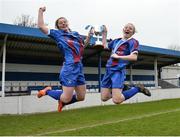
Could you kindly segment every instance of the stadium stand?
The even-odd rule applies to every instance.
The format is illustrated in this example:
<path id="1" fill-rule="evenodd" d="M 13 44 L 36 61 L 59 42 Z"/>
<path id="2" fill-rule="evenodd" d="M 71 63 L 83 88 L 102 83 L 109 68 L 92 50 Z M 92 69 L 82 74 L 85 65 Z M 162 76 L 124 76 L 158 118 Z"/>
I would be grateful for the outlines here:
<path id="1" fill-rule="evenodd" d="M 1 70 L 0 77 L 2 78 L 2 74 L 5 74 L 5 93 L 7 96 L 12 95 L 30 95 L 34 91 L 36 92 L 43 87 L 47 85 L 53 86 L 53 88 L 59 88 L 60 85 L 58 79 L 59 66 L 63 63 L 63 59 L 58 50 L 54 41 L 43 34 L 42 34 L 40 30 L 36 28 L 32 28 L 24 27 L 13 25 L 0 23 L 0 36 L 1 58 L 3 54 L 3 46 L 6 45 L 6 62 L 1 61 L 1 68 L 4 62 L 5 64 L 5 72 Z M 150 88 L 158 88 L 158 84 L 163 87 L 162 82 L 157 83 L 157 79 L 162 79 L 154 72 L 157 70 L 159 74 L 161 68 L 172 64 L 179 63 L 180 59 L 180 51 L 177 51 L 159 48 L 142 45 L 140 45 L 139 57 L 136 63 L 132 62 L 127 68 L 127 75 L 126 80 L 127 82 L 136 84 L 141 83 Z M 98 80 L 100 72 L 103 77 L 106 61 L 110 54 L 109 50 L 99 51 L 95 50 L 90 44 L 85 50 L 84 57 L 83 61 L 88 92 L 98 92 L 99 86 Z M 101 68 L 102 66 L 101 72 L 98 71 L 99 61 L 101 55 Z M 131 66 L 133 74 L 130 73 L 130 66 Z M 5 37 L 8 39 L 5 42 Z M 130 79 L 131 75 L 132 75 L 132 80 Z"/>

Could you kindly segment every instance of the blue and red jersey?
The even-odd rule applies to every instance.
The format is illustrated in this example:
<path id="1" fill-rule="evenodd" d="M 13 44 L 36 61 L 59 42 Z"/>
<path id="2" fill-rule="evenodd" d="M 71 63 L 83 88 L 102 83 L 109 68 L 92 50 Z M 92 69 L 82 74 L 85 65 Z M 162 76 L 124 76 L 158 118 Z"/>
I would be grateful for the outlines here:
<path id="1" fill-rule="evenodd" d="M 132 38 L 126 41 L 125 41 L 120 38 L 113 40 L 112 41 L 108 43 L 108 48 L 113 51 L 116 47 L 117 49 L 113 52 L 120 56 L 124 56 L 129 55 L 133 52 L 138 52 L 139 44 L 139 43 L 136 39 Z M 110 57 L 108 61 L 107 62 L 106 67 L 110 68 L 112 70 L 121 70 L 125 68 L 126 68 L 126 67 L 129 63 L 129 61 L 120 59 L 115 59 Z M 118 49 L 117 47 L 118 45 Z"/>
<path id="2" fill-rule="evenodd" d="M 50 29 L 50 31 L 48 35 L 55 40 L 58 46 L 58 47 L 60 50 L 64 55 L 64 59 L 66 64 L 76 63 L 81 62 L 82 58 L 82 56 L 84 49 L 83 39 L 81 35 L 77 32 L 74 31 L 68 32 L 61 30 Z"/>

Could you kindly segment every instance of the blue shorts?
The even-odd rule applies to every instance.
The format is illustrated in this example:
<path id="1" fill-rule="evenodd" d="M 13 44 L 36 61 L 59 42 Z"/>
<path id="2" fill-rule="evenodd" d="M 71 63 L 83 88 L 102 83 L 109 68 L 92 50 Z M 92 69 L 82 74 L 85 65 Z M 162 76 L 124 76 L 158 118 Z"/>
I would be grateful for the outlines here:
<path id="1" fill-rule="evenodd" d="M 104 88 L 116 88 L 123 89 L 124 85 L 124 82 L 126 77 L 126 73 L 125 69 L 121 70 L 110 70 L 110 68 L 106 68 L 106 71 L 104 75 L 103 79 L 101 83 L 101 87 Z"/>
<path id="2" fill-rule="evenodd" d="M 73 64 L 64 64 L 61 70 L 59 78 L 60 80 L 60 82 L 62 86 L 73 87 L 81 85 L 84 85 L 85 83 L 85 77 L 83 71 L 83 67 L 82 63 L 75 63 Z"/>

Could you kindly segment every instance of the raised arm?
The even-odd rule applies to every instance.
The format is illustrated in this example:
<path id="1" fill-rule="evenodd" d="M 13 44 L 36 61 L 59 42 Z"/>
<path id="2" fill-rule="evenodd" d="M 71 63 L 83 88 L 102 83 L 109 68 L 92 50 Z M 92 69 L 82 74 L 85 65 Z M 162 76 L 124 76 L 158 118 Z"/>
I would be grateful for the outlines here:
<path id="1" fill-rule="evenodd" d="M 103 25 L 102 39 L 102 42 L 104 49 L 107 48 L 108 48 L 107 45 L 107 29 L 105 25 Z"/>
<path id="2" fill-rule="evenodd" d="M 94 33 L 94 28 L 91 28 L 89 31 L 87 36 L 85 40 L 84 41 L 86 47 L 89 43 L 90 41 L 90 40 Z"/>
<path id="3" fill-rule="evenodd" d="M 46 7 L 40 7 L 38 13 L 38 26 L 39 28 L 44 34 L 48 34 L 48 28 L 44 23 L 44 19 L 43 14 L 46 10 Z"/>

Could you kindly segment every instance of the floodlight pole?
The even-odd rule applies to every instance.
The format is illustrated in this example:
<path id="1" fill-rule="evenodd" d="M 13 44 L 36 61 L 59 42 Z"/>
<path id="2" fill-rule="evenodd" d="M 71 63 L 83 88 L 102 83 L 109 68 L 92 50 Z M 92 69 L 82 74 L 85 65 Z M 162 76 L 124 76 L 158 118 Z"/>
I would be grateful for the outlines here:
<path id="1" fill-rule="evenodd" d="M 2 66 L 2 95 L 0 96 L 5 97 L 5 70 L 6 56 L 6 46 L 7 42 L 8 34 L 6 34 L 4 40 L 3 49 L 3 53 Z"/>

